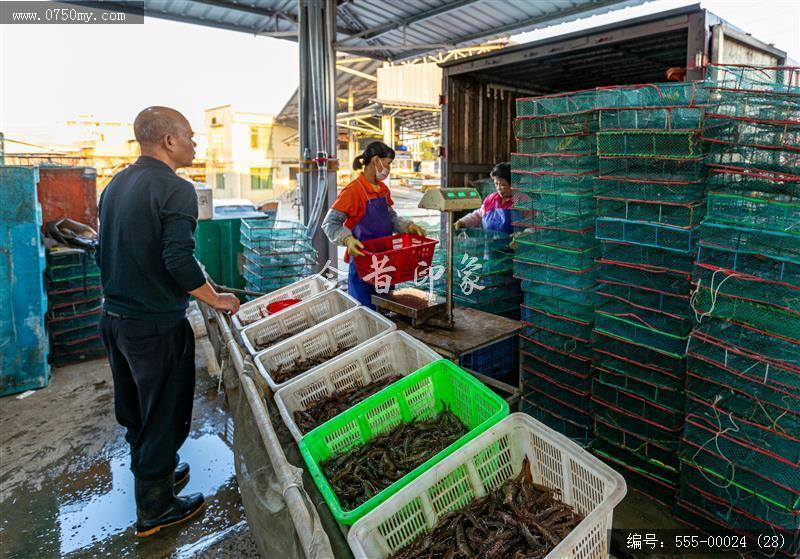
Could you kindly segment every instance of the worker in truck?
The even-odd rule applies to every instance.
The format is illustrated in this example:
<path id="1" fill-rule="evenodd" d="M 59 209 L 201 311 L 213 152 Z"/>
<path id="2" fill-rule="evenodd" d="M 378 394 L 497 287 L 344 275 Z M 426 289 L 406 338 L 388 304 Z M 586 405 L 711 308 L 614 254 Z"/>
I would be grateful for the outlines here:
<path id="1" fill-rule="evenodd" d="M 482 226 L 484 230 L 501 232 L 509 234 L 513 233 L 512 216 L 512 209 L 511 168 L 509 163 L 504 162 L 496 164 L 490 174 L 495 183 L 496 191 L 486 197 L 481 207 L 456 221 L 454 225 L 456 229 L 471 228 Z"/>
<path id="2" fill-rule="evenodd" d="M 134 133 L 142 155 L 131 165 L 115 175 L 102 194 L 99 205 L 99 260 L 105 301 L 100 326 L 113 377 L 116 420 L 125 428 L 131 455 L 131 469 L 135 477 L 136 535 L 146 536 L 190 518 L 202 509 L 205 497 L 198 493 L 182 497 L 175 496 L 189 476 L 189 464 L 179 462 L 178 450 L 189 434 L 195 384 L 194 335 L 186 314 L 190 294 L 214 308 L 236 313 L 240 303 L 234 295 L 217 293 L 207 281 L 194 255 L 194 235 L 198 214 L 198 199 L 192 184 L 174 174 L 177 168 L 191 166 L 195 153 L 192 128 L 186 118 L 177 111 L 164 107 L 150 107 L 139 113 L 134 122 Z"/>
<path id="3" fill-rule="evenodd" d="M 392 207 L 393 203 L 389 189 L 383 182 L 388 178 L 392 162 L 396 156 L 394 150 L 382 142 L 377 141 L 369 144 L 361 155 L 353 161 L 353 170 L 363 170 L 357 178 L 347 185 L 340 193 L 323 221 L 322 228 L 330 241 L 347 247 L 345 261 L 349 262 L 348 279 L 348 293 L 363 305 L 375 309 L 370 299 L 376 288 L 365 282 L 358 276 L 355 264 L 349 257 L 354 256 L 363 256 L 363 241 L 392 235 L 396 232 L 424 236 L 426 232 L 421 227 L 406 219 L 399 217 Z"/>

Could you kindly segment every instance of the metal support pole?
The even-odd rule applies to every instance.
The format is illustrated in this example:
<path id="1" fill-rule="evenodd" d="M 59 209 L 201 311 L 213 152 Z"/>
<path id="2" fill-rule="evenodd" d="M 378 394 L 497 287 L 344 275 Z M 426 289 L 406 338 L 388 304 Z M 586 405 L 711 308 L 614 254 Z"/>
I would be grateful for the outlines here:
<path id="1" fill-rule="evenodd" d="M 310 201 L 312 192 L 311 187 L 311 177 L 309 173 L 305 172 L 306 164 L 302 161 L 307 158 L 310 141 L 308 132 L 309 128 L 309 123 L 313 115 L 308 102 L 308 90 L 309 86 L 308 69 L 308 18 L 302 2 L 298 2 L 298 21 L 299 69 L 298 104 L 298 130 L 300 147 L 299 151 L 300 167 L 298 178 L 302 222 L 307 223 L 311 209 Z"/>
<path id="2" fill-rule="evenodd" d="M 299 45 L 300 79 L 299 98 L 300 158 L 304 160 L 301 189 L 303 196 L 303 220 L 309 227 L 309 232 L 313 237 L 313 246 L 317 251 L 320 265 L 328 261 L 335 250 L 319 227 L 320 223 L 336 196 L 336 172 L 329 160 L 337 158 L 335 79 L 336 73 L 334 42 L 336 38 L 336 0 L 299 0 Z"/>
<path id="3" fill-rule="evenodd" d="M 446 317 L 448 325 L 453 325 L 453 312 L 452 293 L 453 287 L 452 283 L 453 267 L 453 248 L 454 244 L 453 237 L 454 232 L 453 219 L 453 212 L 445 211 L 447 222 L 447 242 L 446 265 L 445 273 L 446 277 Z"/>

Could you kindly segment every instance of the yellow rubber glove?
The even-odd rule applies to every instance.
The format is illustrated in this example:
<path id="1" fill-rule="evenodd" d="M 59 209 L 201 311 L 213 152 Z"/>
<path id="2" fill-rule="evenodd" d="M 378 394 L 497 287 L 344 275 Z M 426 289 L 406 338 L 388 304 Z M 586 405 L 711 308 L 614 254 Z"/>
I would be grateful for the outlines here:
<path id="1" fill-rule="evenodd" d="M 343 243 L 347 247 L 348 253 L 352 256 L 364 256 L 364 253 L 360 249 L 364 248 L 363 243 L 351 235 L 344 239 Z"/>
<path id="2" fill-rule="evenodd" d="M 466 228 L 465 227 L 464 223 L 460 220 L 459 220 L 454 223 L 454 229 L 458 230 L 464 228 Z"/>
<path id="3" fill-rule="evenodd" d="M 426 233 L 424 229 L 420 226 L 416 224 L 412 223 L 408 226 L 407 230 L 407 234 L 408 233 L 419 236 L 425 237 Z"/>

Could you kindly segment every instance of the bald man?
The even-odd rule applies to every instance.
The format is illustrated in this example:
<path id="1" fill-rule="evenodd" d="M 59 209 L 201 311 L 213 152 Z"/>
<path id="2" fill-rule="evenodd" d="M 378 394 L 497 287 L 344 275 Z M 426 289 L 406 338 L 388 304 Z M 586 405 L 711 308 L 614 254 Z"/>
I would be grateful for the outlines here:
<path id="1" fill-rule="evenodd" d="M 127 430 L 126 439 L 130 447 L 137 511 L 136 534 L 147 537 L 165 527 L 185 521 L 202 510 L 204 499 L 200 493 L 181 497 L 175 496 L 189 475 L 189 464 L 179 463 L 177 452 L 189 433 L 195 384 L 194 335 L 186 316 L 189 294 L 222 311 L 236 312 L 240 304 L 234 295 L 217 293 L 206 280 L 194 254 L 194 235 L 198 213 L 197 198 L 193 185 L 175 174 L 176 169 L 192 165 L 195 152 L 192 129 L 186 118 L 174 109 L 156 106 L 145 109 L 134 120 L 134 135 L 141 148 L 141 158 L 114 177 L 101 195 L 99 206 L 100 233 L 99 256 L 105 303 L 100 325 L 113 375 L 116 419 Z"/>

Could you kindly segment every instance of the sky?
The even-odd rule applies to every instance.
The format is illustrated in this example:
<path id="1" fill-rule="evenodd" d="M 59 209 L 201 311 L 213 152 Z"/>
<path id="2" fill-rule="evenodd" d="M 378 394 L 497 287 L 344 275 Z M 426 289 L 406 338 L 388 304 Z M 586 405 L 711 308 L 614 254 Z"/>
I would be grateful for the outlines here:
<path id="1" fill-rule="evenodd" d="M 275 114 L 280 111 L 296 89 L 298 82 L 298 50 L 294 42 L 148 18 L 143 25 L 0 25 L 0 130 L 13 139 L 22 133 L 29 139 L 44 141 L 59 130 L 58 123 L 82 115 L 92 115 L 105 121 L 132 122 L 139 110 L 151 105 L 174 106 L 186 115 L 196 132 L 203 132 L 203 109 L 231 103 L 243 109 Z"/>
<path id="2" fill-rule="evenodd" d="M 298 47 L 294 42 L 147 18 L 144 25 L 0 25 L 0 129 L 10 138 L 56 143 L 61 123 L 81 115 L 91 115 L 100 120 L 131 122 L 140 109 L 153 104 L 173 106 L 185 113 L 197 132 L 203 131 L 203 109 L 229 103 L 246 110 L 277 114 L 298 86 Z M 702 4 L 719 16 L 764 41 L 773 43 L 800 61 L 800 0 L 710 0 Z M 660 0 L 610 14 L 511 37 L 518 42 L 524 42 L 694 3 L 680 0 Z"/>

